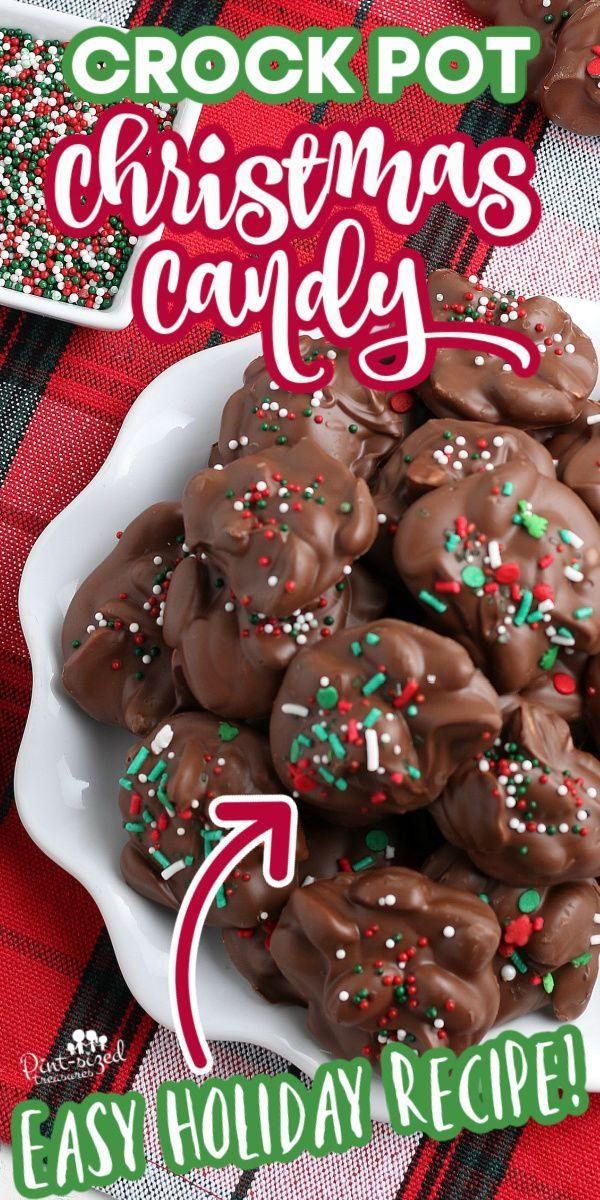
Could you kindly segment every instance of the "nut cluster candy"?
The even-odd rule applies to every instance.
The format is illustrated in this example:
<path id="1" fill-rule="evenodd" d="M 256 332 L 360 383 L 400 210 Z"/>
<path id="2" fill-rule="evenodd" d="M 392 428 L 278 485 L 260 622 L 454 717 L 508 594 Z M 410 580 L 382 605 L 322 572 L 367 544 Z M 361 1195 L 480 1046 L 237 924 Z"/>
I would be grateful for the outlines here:
<path id="1" fill-rule="evenodd" d="M 577 1020 L 593 992 L 600 949 L 600 496 L 599 406 L 591 397 L 598 367 L 591 342 L 554 300 L 492 289 L 448 270 L 429 279 L 436 319 L 511 326 L 532 337 L 541 352 L 541 368 L 529 379 L 516 378 L 494 357 L 441 350 L 418 396 L 369 391 L 351 377 L 346 349 L 305 337 L 300 348 L 307 364 L 324 356 L 334 369 L 328 386 L 302 396 L 278 388 L 260 358 L 249 365 L 242 386 L 225 405 L 218 442 L 185 487 L 182 501 L 153 505 L 123 530 L 112 553 L 86 578 L 70 603 L 63 630 L 64 686 L 88 717 L 129 728 L 138 740 L 118 770 L 123 877 L 142 898 L 175 911 L 223 832 L 211 821 L 210 802 L 220 795 L 291 794 L 300 816 L 294 880 L 282 890 L 265 883 L 261 848 L 234 867 L 209 910 L 232 966 L 266 1002 L 300 1005 L 313 1035 L 329 1052 L 377 1060 L 387 1042 L 402 1042 L 419 1051 L 443 1045 L 460 1053 L 493 1027 L 545 1008 L 558 1020 Z M 551 58 L 571 20 L 549 0 L 543 52 Z M 509 8 L 486 5 L 493 19 L 535 18 L 532 5 L 509 0 Z"/>
<path id="2" fill-rule="evenodd" d="M 124 877 L 136 890 L 166 906 L 177 909 L 197 868 L 219 844 L 225 832 L 211 823 L 208 811 L 210 801 L 224 794 L 275 794 L 280 790 L 271 767 L 266 740 L 255 731 L 238 727 L 206 713 L 182 713 L 156 728 L 147 739 L 131 748 L 121 779 L 119 799 L 124 828 L 129 837 L 120 862 Z M 244 859 L 219 891 L 209 913 L 208 924 L 250 928 L 277 913 L 286 899 L 286 890 L 270 888 L 262 872 L 262 849 L 256 848 Z M 302 834 L 296 847 L 299 862 L 307 856 Z"/>
<path id="3" fill-rule="evenodd" d="M 487 22 L 510 26 L 529 26 L 537 30 L 541 38 L 541 50 L 528 65 L 527 91 L 529 96 L 541 104 L 545 116 L 567 129 L 581 134 L 595 136 L 600 135 L 600 5 L 597 0 L 467 0 L 469 7 Z"/>
<path id="4" fill-rule="evenodd" d="M 270 939 L 273 959 L 308 1007 L 308 1027 L 317 1039 L 332 1053 L 350 1058 L 360 1053 L 376 1057 L 382 1046 L 395 1040 L 423 1051 L 441 1044 L 459 1052 L 484 1035 L 496 1018 L 499 1002 L 499 989 L 492 962 L 499 943 L 500 929 L 492 909 L 469 892 L 434 883 L 422 874 L 401 868 L 376 868 L 355 877 L 345 872 L 294 891 Z"/>
<path id="5" fill-rule="evenodd" d="M 304 336 L 300 343 L 301 355 L 307 363 L 325 359 L 333 366 L 333 372 L 330 384 L 305 394 L 281 390 L 271 378 L 262 357 L 255 359 L 245 371 L 243 386 L 229 398 L 223 411 L 219 440 L 212 452 L 210 462 L 224 465 L 238 458 L 277 446 L 294 445 L 304 437 L 351 469 L 358 477 L 369 479 L 375 470 L 419 419 L 419 404 L 408 392 L 376 392 L 359 383 L 350 373 L 347 350 L 336 348 L 325 339 L 313 340 Z"/>

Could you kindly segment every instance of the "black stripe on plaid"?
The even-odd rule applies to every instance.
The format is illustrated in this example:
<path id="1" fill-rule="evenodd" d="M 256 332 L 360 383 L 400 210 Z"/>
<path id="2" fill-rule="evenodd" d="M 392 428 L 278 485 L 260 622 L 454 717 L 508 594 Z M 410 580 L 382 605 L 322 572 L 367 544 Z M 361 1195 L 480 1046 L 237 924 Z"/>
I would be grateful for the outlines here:
<path id="1" fill-rule="evenodd" d="M 457 265 L 458 270 L 466 270 L 477 248 L 478 240 L 474 234 L 467 232 L 469 224 L 467 218 L 455 213 L 444 203 L 433 207 L 423 227 L 408 238 L 406 244 L 423 255 L 428 271 L 448 266 L 453 262 L 460 242 L 466 240 Z M 537 112 L 536 105 L 524 104 L 516 120 L 515 107 L 494 102 L 490 93 L 486 92 L 484 96 L 468 103 L 462 112 L 456 127 L 457 132 L 469 135 L 477 146 L 490 139 L 512 135 L 525 140 L 529 133 Z M 543 127 L 533 149 L 537 149 L 544 127 Z M 491 247 L 484 258 L 487 263 L 492 253 Z"/>
<path id="2" fill-rule="evenodd" d="M 8 814 L 8 813 L 14 801 L 14 786 L 12 778 L 0 800 L 0 826 Z"/>
<path id="3" fill-rule="evenodd" d="M 72 334 L 71 326 L 63 322 L 35 316 L 30 316 L 22 321 L 12 345 L 0 370 L 0 483 L 4 480 L 22 441 L 39 402 Z"/>
<path id="4" fill-rule="evenodd" d="M 74 1029 L 96 1028 L 100 1034 L 106 1035 L 110 1043 L 122 1027 L 127 1008 L 131 1003 L 131 997 L 117 964 L 108 934 L 103 930 L 85 967 L 76 991 L 52 1046 L 48 1053 L 49 1060 L 65 1054 Z M 58 1105 L 66 1101 L 77 1102 L 90 1093 L 90 1079 L 67 1079 L 59 1087 L 44 1078 L 32 1088 L 29 1097 L 44 1101 L 53 1115 Z M 140 1008 L 138 1020 L 144 1015 Z M 52 1117 L 47 1125 L 51 1128 Z"/>
<path id="5" fill-rule="evenodd" d="M 375 1 L 376 0 L 360 0 L 353 18 L 352 24 L 356 29 L 361 30 L 367 19 Z M 319 124 L 322 123 L 324 116 L 331 103 L 330 101 L 324 101 L 314 106 L 310 119 L 311 123 Z"/>
<path id="6" fill-rule="evenodd" d="M 437 1194 L 440 1186 L 445 1189 L 438 1194 L 450 1200 L 492 1200 L 497 1195 L 522 1132 L 521 1128 L 510 1127 L 485 1134 L 466 1132 L 453 1140 L 437 1144 L 432 1158 L 419 1186 L 418 1200 L 429 1200 L 432 1194 Z M 395 1200 L 401 1200 L 414 1174 L 419 1172 L 422 1155 L 430 1143 L 424 1138 L 412 1160 L 407 1173 L 397 1193 Z"/>

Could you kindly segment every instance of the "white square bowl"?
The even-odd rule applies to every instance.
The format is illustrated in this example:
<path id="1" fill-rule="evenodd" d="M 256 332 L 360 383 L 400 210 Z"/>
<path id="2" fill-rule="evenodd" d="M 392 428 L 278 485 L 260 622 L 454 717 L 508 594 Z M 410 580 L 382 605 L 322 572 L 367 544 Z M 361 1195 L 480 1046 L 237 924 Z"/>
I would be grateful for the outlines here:
<path id="1" fill-rule="evenodd" d="M 157 230 L 138 239 L 110 308 L 94 310 L 43 297 L 28 295 L 0 285 L 0 305 L 18 309 L 80 325 L 108 330 L 124 329 L 131 321 L 133 315 L 131 302 L 132 280 L 136 264 L 145 248 L 162 237 L 162 225 Z M 39 39 L 55 39 L 67 42 L 76 34 L 91 27 L 91 21 L 68 13 L 41 8 L 14 0 L 0 0 L 0 28 L 19 28 Z M 190 100 L 183 100 L 178 105 L 173 127 L 189 145 L 195 131 L 202 105 Z M 94 18 L 93 25 L 101 23 L 101 18 Z"/>

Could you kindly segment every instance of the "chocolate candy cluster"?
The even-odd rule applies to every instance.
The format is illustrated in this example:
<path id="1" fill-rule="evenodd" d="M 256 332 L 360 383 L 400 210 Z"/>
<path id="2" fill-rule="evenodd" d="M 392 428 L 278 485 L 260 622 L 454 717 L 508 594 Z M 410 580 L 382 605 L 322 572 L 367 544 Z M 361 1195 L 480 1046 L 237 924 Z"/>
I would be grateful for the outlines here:
<path id="1" fill-rule="evenodd" d="M 528 66 L 527 95 L 541 104 L 545 116 L 569 130 L 586 135 L 600 135 L 600 0 L 467 0 L 468 6 L 488 24 L 511 26 L 528 26 L 538 31 L 541 39 L 541 49 Z"/>
<path id="2" fill-rule="evenodd" d="M 436 319 L 515 324 L 540 345 L 542 365 L 530 380 L 517 379 L 494 357 L 444 349 L 417 395 L 371 392 L 351 378 L 345 353 L 324 341 L 302 341 L 306 359 L 325 356 L 336 365 L 330 386 L 302 398 L 273 386 L 262 358 L 249 365 L 242 388 L 225 404 L 219 441 L 178 502 L 157 503 L 134 520 L 74 596 L 63 629 L 64 687 L 92 718 L 128 728 L 137 737 L 119 779 L 124 878 L 143 896 L 176 910 L 199 867 L 224 835 L 210 820 L 210 801 L 220 795 L 288 792 L 299 803 L 300 823 L 294 882 L 284 890 L 267 885 L 256 849 L 225 880 L 209 912 L 237 969 L 267 1000 L 305 1005 L 310 1030 L 332 1053 L 376 1057 L 390 1040 L 423 1049 L 443 1043 L 460 1052 L 494 1025 L 547 1005 L 561 1021 L 581 1014 L 596 980 L 600 942 L 600 759 L 600 651 L 599 408 L 589 399 L 598 370 L 592 345 L 556 302 L 491 290 L 451 272 L 435 272 L 429 283 Z"/>

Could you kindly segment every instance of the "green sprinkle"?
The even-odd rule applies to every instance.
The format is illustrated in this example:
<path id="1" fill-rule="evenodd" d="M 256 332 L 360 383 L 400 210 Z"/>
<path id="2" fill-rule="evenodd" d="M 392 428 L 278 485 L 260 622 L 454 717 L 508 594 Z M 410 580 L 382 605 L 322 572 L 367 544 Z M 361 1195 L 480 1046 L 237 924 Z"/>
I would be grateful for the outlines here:
<path id="1" fill-rule="evenodd" d="M 160 866 L 164 869 L 168 868 L 171 864 L 169 859 L 159 850 L 155 849 L 152 853 L 152 857 L 158 862 Z"/>
<path id="2" fill-rule="evenodd" d="M 441 614 L 446 611 L 448 606 L 428 591 L 423 589 L 419 593 L 418 597 L 422 603 L 426 604 L 437 612 Z"/>
<path id="3" fill-rule="evenodd" d="M 521 522 L 530 536 L 538 540 L 545 534 L 549 520 L 534 513 L 524 513 L 521 518 Z"/>
<path id="4" fill-rule="evenodd" d="M 154 782 L 161 777 L 168 767 L 165 760 L 159 759 L 154 766 L 148 776 L 148 782 Z"/>
<path id="5" fill-rule="evenodd" d="M 369 631 L 366 635 L 365 640 L 368 645 L 374 646 L 379 644 L 381 639 L 379 635 L 375 632 Z"/>
<path id="6" fill-rule="evenodd" d="M 154 817 L 151 811 L 147 807 L 142 814 L 143 819 L 146 824 L 150 824 L 154 821 Z"/>
<path id="7" fill-rule="evenodd" d="M 408 765 L 407 772 L 411 778 L 416 779 L 421 779 L 421 771 L 416 767 L 412 765 Z"/>
<path id="8" fill-rule="evenodd" d="M 329 736 L 329 742 L 334 753 L 334 754 L 338 759 L 343 760 L 346 756 L 346 752 L 344 747 L 337 734 L 331 733 Z"/>
<path id="9" fill-rule="evenodd" d="M 482 569 L 475 565 L 468 565 L 461 571 L 461 577 L 465 585 L 473 589 L 477 589 L 483 586 L 486 578 Z"/>
<path id="10" fill-rule="evenodd" d="M 514 488 L 513 482 L 508 481 L 503 484 L 502 493 L 504 496 L 508 496 L 512 495 Z"/>
<path id="11" fill-rule="evenodd" d="M 142 746 L 131 761 L 127 769 L 127 774 L 132 775 L 137 774 L 139 770 L 151 752 L 146 747 Z"/>
<path id="12" fill-rule="evenodd" d="M 514 617 L 513 622 L 515 626 L 521 626 L 525 622 L 531 607 L 533 599 L 533 592 L 526 590 L 523 593 L 519 607 Z"/>
<path id="13" fill-rule="evenodd" d="M 239 734 L 239 729 L 235 726 L 227 722 L 221 722 L 218 727 L 218 735 L 221 740 L 225 742 L 233 741 Z"/>
<path id="14" fill-rule="evenodd" d="M 522 892 L 518 900 L 518 904 L 519 910 L 523 913 L 530 913 L 534 911 L 538 908 L 541 902 L 541 895 L 534 889 L 530 889 Z"/>
<path id="15" fill-rule="evenodd" d="M 517 951 L 514 951 L 511 956 L 510 960 L 516 968 L 521 974 L 527 974 L 528 968 L 526 964 Z"/>
<path id="16" fill-rule="evenodd" d="M 342 778 L 338 778 L 335 782 L 335 786 L 337 790 L 343 791 L 347 790 L 348 785 L 346 780 Z"/>
<path id="17" fill-rule="evenodd" d="M 319 706 L 327 710 L 334 708 L 338 702 L 339 696 L 337 689 L 331 685 L 329 686 L 321 687 L 317 690 L 316 697 Z"/>
<path id="18" fill-rule="evenodd" d="M 544 653 L 538 662 L 538 664 L 542 669 L 547 670 L 551 669 L 554 665 L 558 655 L 558 648 L 554 646 L 555 647 L 549 647 Z"/>
<path id="19" fill-rule="evenodd" d="M 553 974 L 549 972 L 542 977 L 542 981 L 544 990 L 547 994 L 551 994 L 553 992 L 555 984 Z"/>
<path id="20" fill-rule="evenodd" d="M 127 790 L 132 791 L 133 789 L 133 785 L 132 781 L 126 778 L 121 777 L 118 782 L 121 787 Z"/>
<path id="21" fill-rule="evenodd" d="M 354 657 L 358 657 L 362 655 L 362 648 L 360 642 L 355 641 L 351 643 L 350 649 Z"/>
<path id="22" fill-rule="evenodd" d="M 221 886 L 218 891 L 216 897 L 216 907 L 220 909 L 227 906 L 227 901 L 223 886 Z"/>
<path id="23" fill-rule="evenodd" d="M 325 727 L 321 724 L 316 724 L 311 727 L 312 733 L 316 736 L 319 741 L 323 742 L 327 742 L 329 737 L 328 733 Z"/>
<path id="24" fill-rule="evenodd" d="M 363 686 L 361 690 L 363 695 L 367 696 L 372 694 L 378 690 L 386 680 L 386 674 L 382 672 L 378 672 L 370 678 Z"/>
<path id="25" fill-rule="evenodd" d="M 363 726 L 366 728 L 371 728 L 379 719 L 382 715 L 381 710 L 373 706 L 363 720 Z"/>
<path id="26" fill-rule="evenodd" d="M 324 780 L 330 784 L 335 782 L 335 777 L 332 772 L 327 769 L 323 766 L 319 766 L 319 773 Z"/>
<path id="27" fill-rule="evenodd" d="M 389 840 L 387 835 L 384 830 L 374 829 L 368 831 L 365 837 L 365 842 L 369 849 L 381 852 L 388 846 Z"/>
<path id="28" fill-rule="evenodd" d="M 353 505 L 349 502 L 345 501 L 340 504 L 340 512 L 343 514 L 348 514 L 352 512 Z"/>
<path id="29" fill-rule="evenodd" d="M 352 864 L 352 871 L 360 871 L 366 869 L 374 864 L 375 860 L 372 855 L 367 855 Z"/>
<path id="30" fill-rule="evenodd" d="M 539 610 L 535 610 L 534 612 L 529 614 L 527 618 L 527 623 L 532 624 L 537 623 L 543 620 L 544 613 Z"/>
<path id="31" fill-rule="evenodd" d="M 593 607 L 588 606 L 584 606 L 574 610 L 573 617 L 578 620 L 584 620 L 592 616 L 594 612 Z"/>
<path id="32" fill-rule="evenodd" d="M 590 952 L 587 952 L 571 960 L 571 965 L 578 967 L 587 965 L 591 961 L 592 955 Z"/>
<path id="33" fill-rule="evenodd" d="M 290 749 L 290 764 L 296 764 L 300 756 L 300 745 L 298 739 L 295 737 L 291 744 Z"/>
<path id="34" fill-rule="evenodd" d="M 445 544 L 445 549 L 450 552 L 453 552 L 461 543 L 461 538 L 457 533 L 453 532 L 448 535 Z"/>
<path id="35" fill-rule="evenodd" d="M 145 828 L 144 823 L 126 822 L 124 824 L 124 828 L 127 832 L 132 833 L 143 833 Z"/>

